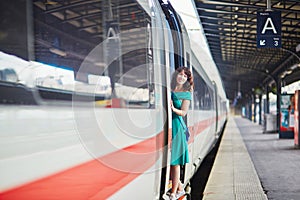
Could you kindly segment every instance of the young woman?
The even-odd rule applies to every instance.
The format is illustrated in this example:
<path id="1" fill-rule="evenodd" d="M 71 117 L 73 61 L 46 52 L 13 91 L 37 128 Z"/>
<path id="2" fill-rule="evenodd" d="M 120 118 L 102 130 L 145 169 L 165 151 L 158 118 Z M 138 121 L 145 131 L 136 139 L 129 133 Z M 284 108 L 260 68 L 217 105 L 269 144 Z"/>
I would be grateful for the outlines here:
<path id="1" fill-rule="evenodd" d="M 172 139 L 171 162 L 171 172 L 172 188 L 170 196 L 170 200 L 178 199 L 180 197 L 185 194 L 185 192 L 182 184 L 180 181 L 180 165 L 184 165 L 189 162 L 188 145 L 186 139 L 185 132 L 186 126 L 182 118 L 187 114 L 189 107 L 191 99 L 191 92 L 193 89 L 193 78 L 190 70 L 186 67 L 178 67 L 174 73 L 171 82 L 171 86 L 172 92 L 171 96 L 172 100 L 171 102 L 172 118 Z"/>

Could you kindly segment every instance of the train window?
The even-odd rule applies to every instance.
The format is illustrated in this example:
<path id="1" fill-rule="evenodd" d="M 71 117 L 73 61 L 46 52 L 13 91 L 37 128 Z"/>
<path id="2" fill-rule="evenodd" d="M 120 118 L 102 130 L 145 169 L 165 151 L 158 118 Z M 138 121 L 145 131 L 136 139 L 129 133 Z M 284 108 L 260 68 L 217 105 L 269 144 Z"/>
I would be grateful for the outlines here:
<path id="1" fill-rule="evenodd" d="M 168 28 L 166 30 L 168 34 L 169 44 L 171 51 L 167 52 L 169 53 L 169 61 L 170 73 L 173 74 L 175 70 L 175 55 L 173 50 L 174 48 L 173 39 L 172 32 L 168 23 L 166 23 L 166 24 Z"/>
<path id="2" fill-rule="evenodd" d="M 128 8 L 123 11 L 121 7 L 117 12 L 120 14 L 114 14 L 121 17 L 118 18 L 118 26 L 114 32 L 121 31 L 121 33 L 111 37 L 108 33 L 107 38 L 105 42 L 105 51 L 107 68 L 104 70 L 103 74 L 109 77 L 111 85 L 111 98 L 120 100 L 121 106 L 137 108 L 143 108 L 147 107 L 152 109 L 154 105 L 154 86 L 153 81 L 154 77 L 153 66 L 153 55 L 151 25 L 151 17 L 137 5 L 135 5 L 130 10 L 134 14 L 130 15 L 132 25 L 128 27 L 128 13 L 125 12 Z M 104 21 L 111 20 L 104 17 Z M 110 28 L 108 26 L 107 30 L 109 33 Z"/>
<path id="3" fill-rule="evenodd" d="M 206 84 L 204 80 L 196 70 L 194 70 L 194 82 L 195 86 L 194 97 L 194 109 L 197 110 L 209 110 L 213 108 L 213 92 L 211 88 Z"/>
<path id="4" fill-rule="evenodd" d="M 186 53 L 186 57 L 187 67 L 190 68 L 190 55 L 187 51 Z"/>
<path id="5" fill-rule="evenodd" d="M 51 3 L 43 0 L 23 1 L 22 5 L 11 1 L 10 6 L 14 12 L 16 6 L 25 12 L 11 16 L 10 12 L 1 9 L 6 20 L 7 30 L 10 31 L 6 41 L 2 40 L 0 51 L 0 81 L 21 85 L 26 89 L 36 87 L 42 100 L 77 101 L 95 101 L 96 105 L 103 107 L 131 107 L 138 108 L 153 107 L 154 103 L 153 65 L 151 12 L 148 7 L 133 0 L 127 0 L 123 1 L 117 0 L 91 2 L 63 1 L 55 1 Z M 23 33 L 19 34 L 16 30 Z"/>
<path id="6" fill-rule="evenodd" d="M 61 12 L 51 12 L 51 10 L 58 10 L 65 5 L 57 5 L 52 8 L 50 6 L 42 7 L 40 1 L 34 2 L 36 10 L 35 15 L 39 16 L 43 16 L 47 19 L 41 19 L 44 23 L 37 23 L 36 30 L 36 41 L 37 49 L 45 48 L 44 41 L 46 40 L 51 46 L 53 50 L 50 56 L 45 57 L 40 50 L 36 53 L 39 60 L 57 65 L 71 65 L 75 69 L 75 77 L 77 94 L 80 92 L 90 92 L 95 98 L 97 105 L 108 107 L 151 107 L 150 104 L 154 104 L 151 99 L 154 89 L 150 83 L 153 78 L 151 33 L 151 18 L 137 2 L 132 1 L 128 4 L 123 5 L 117 0 L 113 0 L 106 4 L 100 2 L 90 7 L 75 6 Z M 50 29 L 45 26 L 49 21 L 52 25 L 55 21 L 54 30 Z M 66 52 L 66 55 L 58 55 L 59 51 Z"/>
<path id="7" fill-rule="evenodd" d="M 175 69 L 181 66 L 184 66 L 184 53 L 183 38 L 182 34 L 181 25 L 183 24 L 180 18 L 177 14 L 172 6 L 168 3 L 161 3 L 163 11 L 166 16 L 166 20 L 169 32 L 169 38 L 173 38 L 172 39 L 170 47 L 171 47 L 170 50 L 172 54 L 171 59 L 174 59 Z"/>

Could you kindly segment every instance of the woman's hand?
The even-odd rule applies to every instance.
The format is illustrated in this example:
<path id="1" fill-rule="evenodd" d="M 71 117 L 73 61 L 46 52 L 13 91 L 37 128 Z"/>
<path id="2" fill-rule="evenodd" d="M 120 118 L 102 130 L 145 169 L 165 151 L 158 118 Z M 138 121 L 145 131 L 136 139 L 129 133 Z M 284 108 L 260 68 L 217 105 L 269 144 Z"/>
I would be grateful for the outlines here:
<path id="1" fill-rule="evenodd" d="M 181 109 L 179 109 L 175 108 L 172 100 L 170 101 L 170 105 L 172 112 L 173 112 L 178 115 L 182 115 L 182 113 L 183 113 Z"/>
<path id="2" fill-rule="evenodd" d="M 171 110 L 174 111 L 174 107 L 173 102 L 171 99 L 170 104 Z"/>
<path id="3" fill-rule="evenodd" d="M 174 107 L 172 99 L 170 102 L 170 106 L 172 111 L 173 112 L 180 116 L 185 116 L 187 113 L 189 108 L 190 102 L 189 100 L 183 100 L 182 103 L 181 109 L 178 109 Z"/>

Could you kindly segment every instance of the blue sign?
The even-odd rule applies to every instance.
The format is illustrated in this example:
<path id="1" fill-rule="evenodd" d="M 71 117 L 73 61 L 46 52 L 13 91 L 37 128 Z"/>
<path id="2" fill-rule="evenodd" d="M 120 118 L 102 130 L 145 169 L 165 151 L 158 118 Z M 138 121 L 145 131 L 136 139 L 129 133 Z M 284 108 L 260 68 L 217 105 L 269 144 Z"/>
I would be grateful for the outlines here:
<path id="1" fill-rule="evenodd" d="M 257 47 L 260 48 L 279 48 L 282 46 L 281 41 L 281 12 L 279 11 L 267 11 L 265 12 L 257 12 Z"/>

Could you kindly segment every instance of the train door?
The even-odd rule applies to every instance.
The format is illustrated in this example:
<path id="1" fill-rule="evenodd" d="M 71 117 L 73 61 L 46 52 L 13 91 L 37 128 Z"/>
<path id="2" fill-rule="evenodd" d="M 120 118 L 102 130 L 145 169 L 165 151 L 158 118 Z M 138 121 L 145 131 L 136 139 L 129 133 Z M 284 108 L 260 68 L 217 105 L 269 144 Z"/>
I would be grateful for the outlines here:
<path id="1" fill-rule="evenodd" d="M 166 53 L 168 58 L 167 62 L 169 63 L 167 70 L 166 74 L 169 74 L 167 83 L 171 83 L 170 79 L 177 67 L 184 66 L 191 67 L 190 62 L 190 54 L 191 56 L 190 50 L 189 39 L 187 33 L 181 20 L 173 8 L 168 2 L 164 2 L 161 0 L 159 2 L 161 3 L 162 9 L 165 15 L 167 29 L 167 33 L 169 40 L 169 52 Z M 181 182 L 184 183 L 189 179 L 192 173 L 192 164 L 187 164 L 181 168 Z M 169 147 L 168 154 L 168 160 L 167 166 L 165 170 L 166 177 L 165 188 L 162 188 L 162 191 L 166 192 L 172 185 L 168 185 L 169 175 L 170 160 L 171 154 L 171 150 Z M 193 112 L 189 112 L 188 116 L 185 117 L 185 121 L 188 126 L 192 121 L 191 114 L 189 114 Z M 192 157 L 192 149 L 190 146 L 189 151 L 190 156 Z M 170 110 L 168 108 L 169 112 L 169 119 L 171 119 L 171 114 Z M 171 120 L 169 121 L 169 127 L 171 127 Z M 169 131 L 169 137 L 171 136 L 171 131 Z M 169 138 L 169 143 L 172 141 Z M 168 89 L 170 95 L 170 89 Z M 190 109 L 193 107 L 192 105 Z"/>
<path id="2" fill-rule="evenodd" d="M 194 153 L 194 143 L 192 137 L 193 139 L 194 129 L 194 117 L 193 113 L 194 113 L 193 95 L 192 94 L 192 99 L 189 110 L 186 116 L 185 117 L 185 121 L 192 135 L 189 141 L 188 146 L 189 155 L 190 159 L 190 162 L 185 165 L 182 170 L 183 174 L 182 178 L 182 182 L 188 184 L 189 180 L 193 175 L 194 171 L 193 161 Z M 185 65 L 184 66 L 188 67 L 193 75 L 193 72 L 191 60 L 191 50 L 189 37 L 187 33 L 187 31 L 180 17 L 179 16 L 179 21 L 181 21 L 181 26 L 182 34 L 184 49 L 184 61 Z"/>
<path id="3" fill-rule="evenodd" d="M 175 68 L 182 66 L 188 67 L 193 75 L 192 63 L 191 62 L 191 57 L 192 53 L 191 50 L 189 37 L 185 26 L 180 16 L 176 14 L 176 18 L 178 25 L 179 29 L 177 32 L 181 40 L 180 44 L 179 42 L 177 43 L 183 46 L 178 48 L 182 49 L 182 53 L 178 56 L 174 55 L 174 59 L 178 59 L 179 60 L 174 63 L 180 63 L 180 65 L 179 66 L 175 66 Z M 194 152 L 194 147 L 193 149 L 194 144 L 192 139 L 189 140 L 188 148 L 190 160 L 190 162 L 183 166 L 182 165 L 181 172 L 181 182 L 185 183 L 185 185 L 187 185 L 194 172 L 193 162 L 192 160 Z M 191 103 L 188 113 L 187 114 L 184 118 L 185 123 L 186 123 L 189 128 L 191 133 L 193 134 L 194 120 L 193 115 L 194 105 Z M 192 103 L 193 101 L 193 94 L 192 96 Z"/>
<path id="4" fill-rule="evenodd" d="M 172 134 L 171 130 L 172 122 L 172 117 L 171 112 L 169 107 L 169 103 L 171 99 L 171 92 L 170 88 L 171 82 L 170 78 L 173 73 L 174 73 L 176 64 L 178 64 L 178 59 L 175 59 L 174 54 L 174 43 L 173 34 L 171 30 L 170 24 L 166 21 L 165 22 L 165 37 L 167 38 L 165 42 L 165 62 L 164 60 L 165 66 L 164 70 L 165 79 L 165 83 L 164 81 L 166 87 L 164 87 L 166 96 L 162 99 L 165 99 L 164 105 L 165 105 L 167 113 L 166 121 L 164 129 L 165 131 L 165 137 L 164 142 L 167 148 L 165 148 L 163 158 L 163 166 L 161 174 L 161 189 L 160 187 L 161 197 L 171 188 L 169 187 L 171 187 L 169 183 L 170 175 L 171 149 L 171 142 Z"/>
<path id="5" fill-rule="evenodd" d="M 217 139 L 218 135 L 218 122 L 219 110 L 218 99 L 219 101 L 218 96 L 218 92 L 217 87 L 215 82 L 213 82 L 214 94 L 214 99 L 215 115 L 215 136 Z"/>
<path id="6" fill-rule="evenodd" d="M 172 38 L 170 28 L 167 23 L 166 25 L 165 23 L 166 27 L 164 30 L 166 40 L 165 41 L 165 46 L 164 50 L 165 56 L 164 64 L 165 62 L 165 67 L 163 67 L 164 72 L 162 72 L 163 75 L 165 80 L 162 82 L 165 84 L 162 88 L 163 90 L 163 94 L 162 96 L 164 108 L 166 112 L 164 127 L 164 144 L 165 146 L 163 154 L 163 160 L 161 174 L 161 179 L 160 190 L 161 198 L 168 191 L 170 187 L 169 182 L 170 172 L 171 150 L 170 152 L 171 144 L 170 146 L 172 135 L 171 129 L 172 123 L 172 117 L 170 109 L 171 94 L 170 87 L 171 83 L 170 79 L 171 75 L 175 70 L 175 62 L 174 57 L 172 52 L 173 46 Z"/>

